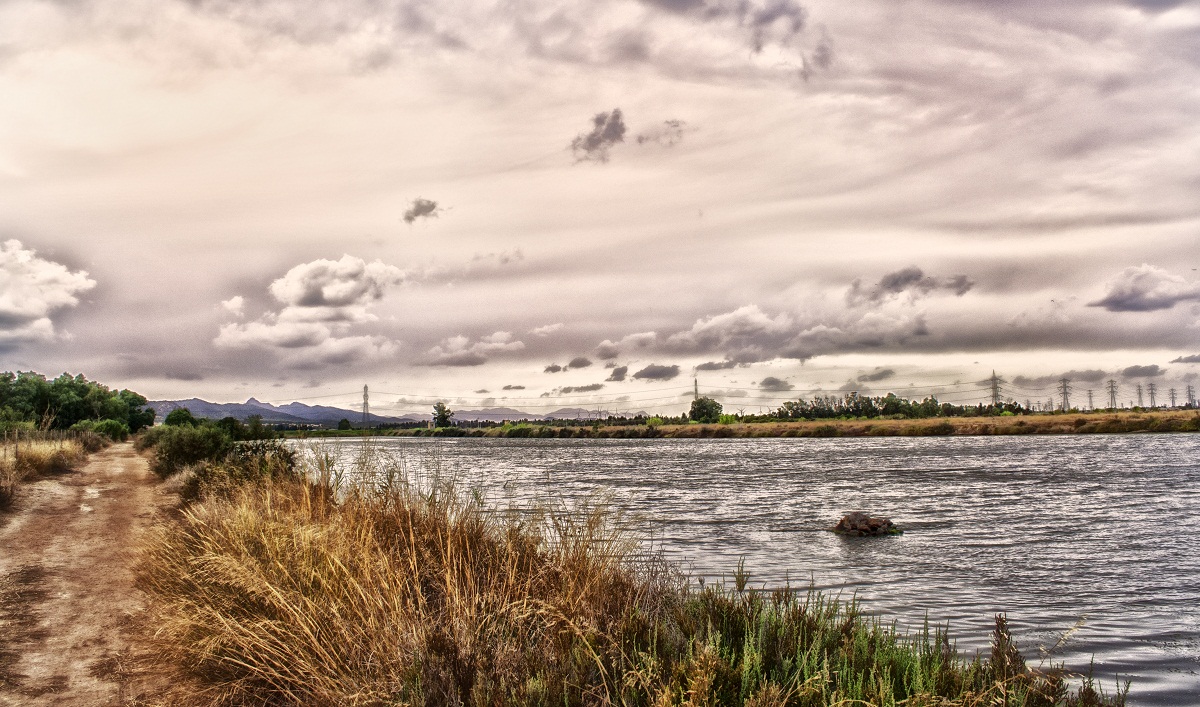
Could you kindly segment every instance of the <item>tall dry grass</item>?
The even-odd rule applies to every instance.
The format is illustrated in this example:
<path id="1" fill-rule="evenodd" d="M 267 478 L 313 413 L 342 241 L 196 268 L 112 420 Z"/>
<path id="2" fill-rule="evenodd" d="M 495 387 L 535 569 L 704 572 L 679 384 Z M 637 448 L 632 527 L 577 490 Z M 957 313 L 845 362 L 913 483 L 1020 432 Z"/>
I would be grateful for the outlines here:
<path id="1" fill-rule="evenodd" d="M 66 434 L 23 437 L 6 437 L 0 444 L 0 508 L 9 507 L 15 497 L 19 484 L 31 477 L 41 474 L 68 471 L 86 460 L 90 442 L 95 435 L 86 436 Z"/>
<path id="2" fill-rule="evenodd" d="M 991 658 L 962 661 L 938 630 L 907 637 L 861 615 L 856 604 L 788 590 L 758 594 L 744 585 L 690 589 L 670 567 L 642 552 L 638 540 L 597 507 L 519 516 L 491 512 L 478 500 L 442 487 L 391 482 L 340 489 L 328 464 L 308 475 L 267 475 L 239 485 L 210 485 L 177 519 L 156 529 L 144 550 L 137 582 L 150 595 L 158 666 L 176 677 L 172 704 L 239 705 L 751 705 L 1122 705 L 1123 693 L 1107 699 L 1089 682 L 1071 692 L 1061 672 L 1028 670 L 999 619 Z"/>

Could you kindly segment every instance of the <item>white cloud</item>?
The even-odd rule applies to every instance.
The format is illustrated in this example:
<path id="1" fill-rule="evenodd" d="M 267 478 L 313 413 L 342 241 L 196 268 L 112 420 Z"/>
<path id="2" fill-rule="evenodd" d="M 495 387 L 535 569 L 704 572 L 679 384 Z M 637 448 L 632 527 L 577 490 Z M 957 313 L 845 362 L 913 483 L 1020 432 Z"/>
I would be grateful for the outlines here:
<path id="1" fill-rule="evenodd" d="M 428 353 L 428 365 L 462 367 L 482 365 L 488 361 L 490 356 L 496 354 L 517 352 L 526 348 L 524 343 L 514 339 L 510 332 L 499 331 L 483 337 L 472 343 L 468 336 L 458 335 L 444 339 L 440 344 L 430 349 Z"/>
<path id="2" fill-rule="evenodd" d="M 545 337 L 563 329 L 564 324 L 560 322 L 561 323 L 554 323 L 532 329 L 529 333 L 532 335 L 540 337 Z"/>
<path id="3" fill-rule="evenodd" d="M 0 343 L 11 344 L 27 341 L 45 341 L 55 339 L 56 333 L 51 316 L 55 311 L 79 304 L 78 295 L 95 287 L 96 283 L 85 271 L 72 272 L 62 264 L 39 257 L 34 249 L 25 247 L 19 240 L 11 239 L 0 245 Z"/>
<path id="4" fill-rule="evenodd" d="M 1143 312 L 1173 308 L 1178 303 L 1188 301 L 1200 301 L 1200 281 L 1188 281 L 1184 278 L 1148 264 L 1127 268 L 1111 283 L 1105 297 L 1088 305 L 1099 307 L 1116 312 Z"/>
<path id="5" fill-rule="evenodd" d="M 244 297 L 239 295 L 223 301 L 220 303 L 224 309 L 239 317 L 244 315 L 244 308 L 245 302 Z"/>
<path id="6" fill-rule="evenodd" d="M 295 266 L 269 286 L 269 293 L 283 306 L 279 312 L 269 312 L 256 322 L 225 324 L 213 341 L 217 347 L 274 349 L 287 365 L 299 367 L 383 358 L 396 354 L 398 343 L 383 336 L 353 335 L 350 330 L 352 325 L 377 320 L 368 308 L 383 297 L 389 288 L 402 282 L 405 276 L 399 268 L 376 261 L 369 263 L 360 258 L 345 255 L 338 261 L 321 259 Z M 240 317 L 245 300 L 239 296 L 221 303 L 225 308 Z"/>
<path id="7" fill-rule="evenodd" d="M 397 267 L 385 264 L 377 260 L 370 263 L 347 254 L 337 261 L 322 259 L 295 266 L 269 286 L 270 293 L 286 307 L 321 308 L 362 307 L 382 298 L 387 288 L 403 281 L 406 274 Z"/>

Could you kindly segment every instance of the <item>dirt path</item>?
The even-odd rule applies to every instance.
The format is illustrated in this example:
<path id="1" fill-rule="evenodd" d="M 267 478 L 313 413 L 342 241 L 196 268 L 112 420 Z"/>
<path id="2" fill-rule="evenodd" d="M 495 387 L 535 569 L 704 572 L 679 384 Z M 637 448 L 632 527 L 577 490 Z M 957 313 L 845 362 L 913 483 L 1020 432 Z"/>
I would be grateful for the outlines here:
<path id="1" fill-rule="evenodd" d="M 14 510 L 0 517 L 0 649 L 0 706 L 97 705 L 136 704 L 150 687 L 148 682 L 131 669 L 133 625 L 144 610 L 141 594 L 133 588 L 131 568 L 139 538 L 154 518 L 172 505 L 173 498 L 159 490 L 145 460 L 136 454 L 130 444 L 119 444 L 92 456 L 88 464 L 78 471 L 41 478 L 21 486 Z"/>

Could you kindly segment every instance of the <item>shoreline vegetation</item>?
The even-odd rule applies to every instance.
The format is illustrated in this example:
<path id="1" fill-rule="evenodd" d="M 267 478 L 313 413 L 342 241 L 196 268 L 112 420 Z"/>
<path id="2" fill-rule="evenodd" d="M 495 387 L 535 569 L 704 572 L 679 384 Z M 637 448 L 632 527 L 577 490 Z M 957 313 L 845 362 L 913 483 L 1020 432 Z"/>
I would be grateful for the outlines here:
<path id="1" fill-rule="evenodd" d="M 792 588 L 755 590 L 749 570 L 740 565 L 730 584 L 696 586 L 662 558 L 646 551 L 636 534 L 600 506 L 499 513 L 485 507 L 480 499 L 432 480 L 412 480 L 385 455 L 360 454 L 349 472 L 319 443 L 300 455 L 278 439 L 245 442 L 187 464 L 154 448 L 173 437 L 204 436 L 203 429 L 189 425 L 143 441 L 142 448 L 154 452 L 152 467 L 184 497 L 181 511 L 149 533 L 136 570 L 137 586 L 147 594 L 152 622 L 150 668 L 170 677 L 172 705 L 571 705 L 805 707 L 844 705 L 979 707 L 984 705 L 1073 706 L 1125 705 L 1128 683 L 1107 694 L 1089 676 L 1027 665 L 1011 639 L 1005 616 L 997 616 L 991 652 L 982 656 L 960 657 L 946 631 L 933 627 L 908 635 L 863 614 L 858 604 Z"/>
<path id="2" fill-rule="evenodd" d="M 287 438 L 360 437 L 364 435 L 414 437 L 563 438 L 765 438 L 792 437 L 824 438 L 837 437 L 1023 435 L 1095 434 L 1200 432 L 1200 410 L 1170 410 L 1162 411 L 1079 412 L 910 419 L 858 418 L 784 421 L 671 424 L 662 423 L 622 424 L 589 423 L 585 421 L 525 422 L 475 427 L 466 421 L 453 426 L 401 429 L 302 430 L 281 432 Z"/>

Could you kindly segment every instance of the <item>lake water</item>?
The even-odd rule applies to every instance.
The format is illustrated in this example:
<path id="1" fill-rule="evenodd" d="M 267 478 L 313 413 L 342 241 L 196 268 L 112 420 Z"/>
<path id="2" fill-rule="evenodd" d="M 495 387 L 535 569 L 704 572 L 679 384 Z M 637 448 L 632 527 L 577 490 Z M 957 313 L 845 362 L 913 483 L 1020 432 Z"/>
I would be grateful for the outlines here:
<path id="1" fill-rule="evenodd" d="M 826 439 L 594 440 L 389 438 L 371 444 L 403 460 L 410 474 L 452 476 L 461 487 L 480 489 L 494 507 L 524 507 L 545 501 L 575 503 L 605 495 L 693 577 L 728 579 L 743 556 L 754 586 L 809 586 L 859 598 L 865 609 L 909 628 L 947 621 L 962 653 L 986 650 L 995 613 L 1004 611 L 1031 666 L 1071 628 L 1079 626 L 1049 657 L 1079 671 L 1095 659 L 1095 674 L 1110 692 L 1117 676 L 1132 680 L 1131 705 L 1200 705 L 1200 435 L 1074 436 Z M 907 532 L 897 538 L 846 538 L 824 531 L 851 509 L 889 517 Z M 360 442 L 344 441 L 348 455 Z"/>

